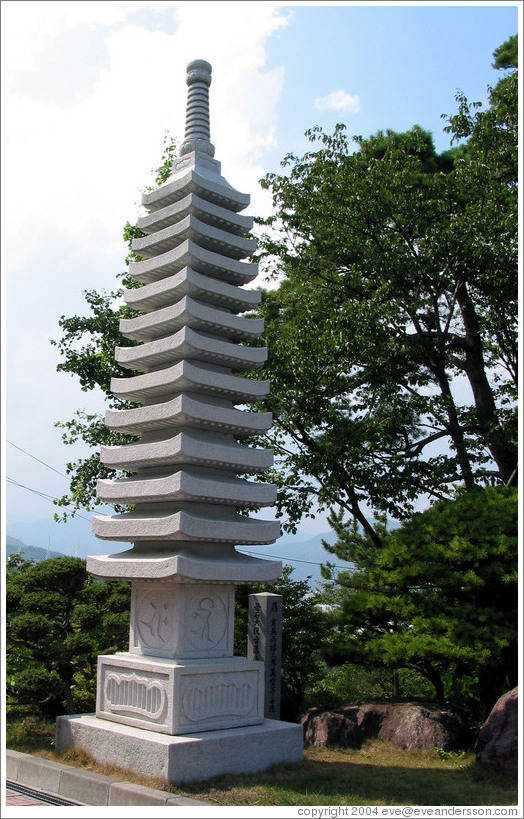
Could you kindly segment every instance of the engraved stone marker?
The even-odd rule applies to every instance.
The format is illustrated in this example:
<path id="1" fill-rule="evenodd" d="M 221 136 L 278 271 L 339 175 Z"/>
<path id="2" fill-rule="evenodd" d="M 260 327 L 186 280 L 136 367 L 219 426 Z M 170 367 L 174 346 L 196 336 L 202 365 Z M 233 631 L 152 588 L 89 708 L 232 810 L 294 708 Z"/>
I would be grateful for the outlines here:
<path id="1" fill-rule="evenodd" d="M 264 705 L 264 714 L 265 718 L 278 720 L 280 716 L 282 640 L 282 596 L 270 593 L 249 594 L 248 647 L 248 659 L 255 660 L 260 660 L 264 662 L 264 686 L 265 690 Z"/>

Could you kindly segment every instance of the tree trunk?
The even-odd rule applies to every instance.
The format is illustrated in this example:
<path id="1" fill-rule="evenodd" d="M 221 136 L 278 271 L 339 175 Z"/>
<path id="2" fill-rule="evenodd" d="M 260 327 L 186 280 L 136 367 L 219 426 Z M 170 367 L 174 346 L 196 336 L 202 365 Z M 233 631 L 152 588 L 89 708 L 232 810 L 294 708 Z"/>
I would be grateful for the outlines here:
<path id="1" fill-rule="evenodd" d="M 461 312 L 465 330 L 466 341 L 465 346 L 465 371 L 472 389 L 475 403 L 475 410 L 480 430 L 487 446 L 498 468 L 502 481 L 507 485 L 511 478 L 513 486 L 516 485 L 516 479 L 517 453 L 504 443 L 497 417 L 497 410 L 491 386 L 487 377 L 478 319 L 466 285 L 464 284 L 458 288 L 457 297 Z"/>
<path id="2" fill-rule="evenodd" d="M 439 704 L 443 704 L 445 700 L 444 687 L 441 675 L 436 669 L 427 665 L 420 669 L 421 673 L 425 676 L 434 687 L 437 701 Z"/>
<path id="3" fill-rule="evenodd" d="M 440 367 L 436 364 L 433 369 L 435 375 L 438 381 L 442 395 L 446 400 L 446 410 L 448 418 L 447 429 L 456 449 L 458 464 L 466 489 L 471 490 L 475 487 L 475 482 L 470 459 L 465 440 L 464 431 L 459 422 L 457 410 L 451 390 L 446 370 L 444 366 Z"/>
<path id="4" fill-rule="evenodd" d="M 397 669 L 396 669 L 394 670 L 393 671 L 393 698 L 397 699 L 398 698 L 400 694 L 399 677 L 399 673 Z"/>

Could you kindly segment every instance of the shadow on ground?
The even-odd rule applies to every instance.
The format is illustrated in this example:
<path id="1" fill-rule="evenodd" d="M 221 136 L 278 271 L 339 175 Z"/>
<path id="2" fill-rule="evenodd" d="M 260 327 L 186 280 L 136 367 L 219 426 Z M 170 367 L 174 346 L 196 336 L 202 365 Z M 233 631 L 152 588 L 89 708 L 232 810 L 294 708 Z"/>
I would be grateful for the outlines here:
<path id="1" fill-rule="evenodd" d="M 308 761 L 300 764 L 281 766 L 263 774 L 221 777 L 208 782 L 184 786 L 185 791 L 218 804 L 305 805 L 323 804 L 328 805 L 440 805 L 444 806 L 509 805 L 517 803 L 517 782 L 501 774 L 496 774 L 473 762 L 452 768 L 384 766 L 359 762 L 348 759 L 348 762 Z"/>

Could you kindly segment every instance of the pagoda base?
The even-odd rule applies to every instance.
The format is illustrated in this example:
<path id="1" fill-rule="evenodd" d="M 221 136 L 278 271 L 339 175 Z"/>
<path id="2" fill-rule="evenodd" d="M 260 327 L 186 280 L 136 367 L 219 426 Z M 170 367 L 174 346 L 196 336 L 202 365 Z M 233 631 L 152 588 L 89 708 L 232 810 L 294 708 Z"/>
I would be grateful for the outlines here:
<path id="1" fill-rule="evenodd" d="M 139 656 L 128 653 L 118 653 L 114 655 L 99 655 L 98 662 L 96 716 L 110 721 L 173 735 L 191 734 L 197 732 L 262 724 L 264 717 L 264 670 L 262 662 L 248 660 L 242 657 L 214 658 L 179 661 L 172 659 Z"/>
<path id="2" fill-rule="evenodd" d="M 92 715 L 57 716 L 56 731 L 56 748 L 58 752 L 70 747 L 84 750 L 101 764 L 116 764 L 136 774 L 162 779 L 175 784 L 202 781 L 225 774 L 245 774 L 261 772 L 276 764 L 301 762 L 303 758 L 303 730 L 302 725 L 267 719 L 261 724 L 243 727 L 202 732 L 184 736 L 171 736 L 122 724 L 116 724 Z"/>

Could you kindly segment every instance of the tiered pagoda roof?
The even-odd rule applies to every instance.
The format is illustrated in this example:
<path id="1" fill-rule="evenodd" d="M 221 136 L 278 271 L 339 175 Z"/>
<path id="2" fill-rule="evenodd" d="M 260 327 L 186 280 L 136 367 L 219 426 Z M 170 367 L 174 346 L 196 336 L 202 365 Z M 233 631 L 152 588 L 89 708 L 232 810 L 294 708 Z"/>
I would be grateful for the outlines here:
<path id="1" fill-rule="evenodd" d="M 133 240 L 132 249 L 143 259 L 130 265 L 130 275 L 143 286 L 125 291 L 125 301 L 140 314 L 121 322 L 121 334 L 140 343 L 136 346 L 116 348 L 115 357 L 120 366 L 140 374 L 112 380 L 112 394 L 140 405 L 130 409 L 107 411 L 106 424 L 112 430 L 138 437 L 139 441 L 101 448 L 101 461 L 107 466 L 133 474 L 128 478 L 99 481 L 97 491 L 101 501 L 134 506 L 134 512 L 93 517 L 93 531 L 101 539 L 134 543 L 134 548 L 116 555 L 88 558 L 88 571 L 98 576 L 192 581 L 251 582 L 276 579 L 280 574 L 281 564 L 243 556 L 233 546 L 273 543 L 281 534 L 278 522 L 247 517 L 245 511 L 275 504 L 276 488 L 244 477 L 266 471 L 273 464 L 273 450 L 252 447 L 241 439 L 265 433 L 271 425 L 271 414 L 250 411 L 246 407 L 269 394 L 269 382 L 249 379 L 243 373 L 264 365 L 267 354 L 265 348 L 242 345 L 262 335 L 264 321 L 241 315 L 260 303 L 260 292 L 242 287 L 256 278 L 259 266 L 243 260 L 254 252 L 257 243 L 245 235 L 252 228 L 253 218 L 238 214 L 249 204 L 249 196 L 233 189 L 222 176 L 210 139 L 208 90 L 211 79 L 211 65 L 199 59 L 188 66 L 188 102 L 185 140 L 171 176 L 160 188 L 144 194 L 142 203 L 149 213 L 137 220 L 144 237 Z"/>

